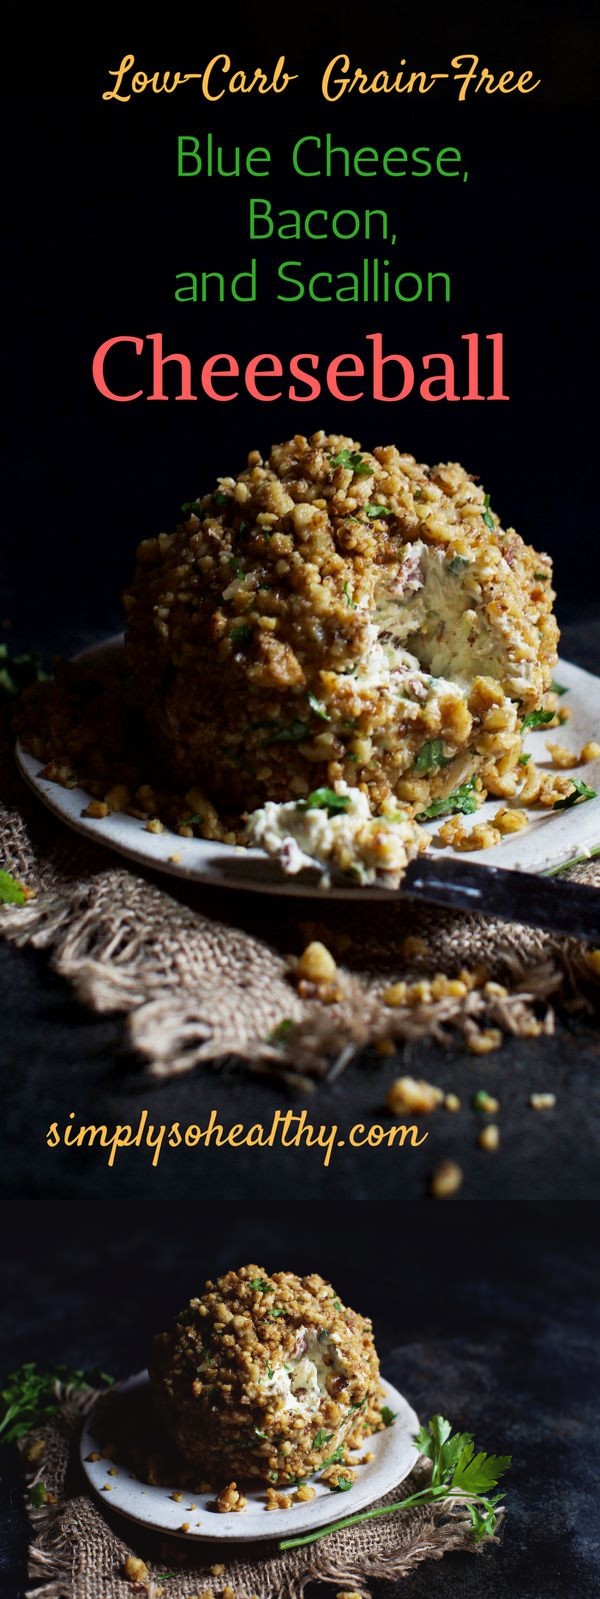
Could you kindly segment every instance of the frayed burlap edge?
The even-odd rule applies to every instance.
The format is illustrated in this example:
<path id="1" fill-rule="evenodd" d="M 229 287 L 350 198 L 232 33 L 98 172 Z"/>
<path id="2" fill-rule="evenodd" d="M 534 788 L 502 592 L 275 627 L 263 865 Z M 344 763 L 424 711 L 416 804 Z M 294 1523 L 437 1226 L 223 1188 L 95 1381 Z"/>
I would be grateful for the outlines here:
<path id="1" fill-rule="evenodd" d="M 180 1540 L 159 1538 L 104 1510 L 87 1489 L 77 1458 L 78 1440 L 82 1420 L 97 1398 L 95 1393 L 56 1388 L 61 1407 L 56 1419 L 20 1442 L 28 1479 L 27 1509 L 32 1527 L 28 1573 L 35 1585 L 24 1599 L 132 1599 L 136 1593 L 145 1599 L 158 1599 L 161 1587 L 156 1577 L 167 1568 L 175 1573 L 162 1587 L 164 1599 L 185 1599 L 209 1587 L 219 1599 L 225 1586 L 232 1588 L 237 1599 L 302 1599 L 308 1584 L 320 1582 L 368 1596 L 371 1580 L 402 1580 L 423 1560 L 438 1560 L 451 1551 L 478 1553 L 486 1543 L 499 1541 L 496 1536 L 474 1544 L 468 1511 L 450 1502 L 414 1507 L 341 1532 L 301 1549 L 279 1553 L 277 1545 L 215 1546 L 184 1548 Z M 428 1468 L 424 1462 L 410 1477 L 378 1503 L 390 1503 L 422 1486 Z M 130 1553 L 145 1560 L 151 1575 L 142 1585 L 133 1586 L 124 1576 L 125 1563 Z M 30 1498 L 32 1489 L 41 1481 L 55 1501 L 33 1509 Z M 31 1449 L 44 1442 L 33 1471 L 28 1463 Z M 211 1564 L 222 1561 L 226 1568 L 222 1577 L 211 1576 Z M 339 1513 L 338 1502 L 332 1494 L 332 1517 Z"/>
<path id="2" fill-rule="evenodd" d="M 8 803 L 0 806 L 0 864 L 30 888 L 34 895 L 25 905 L 0 908 L 0 933 L 17 945 L 43 950 L 83 1003 L 99 1013 L 123 1013 L 127 1019 L 127 1041 L 156 1079 L 167 1078 L 234 1055 L 257 1073 L 276 1073 L 290 1083 L 307 1086 L 314 1077 L 337 1075 L 357 1051 L 387 1041 L 407 1042 L 429 1036 L 444 1044 L 456 1036 L 474 1044 L 483 1027 L 523 1037 L 554 1029 L 554 1003 L 592 1009 L 599 990 L 581 944 L 529 928 L 444 912 L 395 897 L 387 904 L 281 901 L 254 894 L 237 895 L 171 882 L 169 888 L 114 861 L 114 857 L 62 828 L 37 804 L 16 775 L 10 777 Z M 336 1002 L 328 1004 L 296 991 L 289 959 L 312 936 L 306 920 L 318 917 L 313 931 L 338 957 Z M 505 993 L 480 983 L 465 994 L 391 1008 L 382 1001 L 383 990 L 401 980 L 416 981 L 482 966 Z M 600 862 L 574 868 L 569 876 L 600 885 Z M 424 950 L 407 958 L 402 946 L 407 936 L 423 940 Z M 284 1019 L 286 1035 L 271 1038 Z"/>

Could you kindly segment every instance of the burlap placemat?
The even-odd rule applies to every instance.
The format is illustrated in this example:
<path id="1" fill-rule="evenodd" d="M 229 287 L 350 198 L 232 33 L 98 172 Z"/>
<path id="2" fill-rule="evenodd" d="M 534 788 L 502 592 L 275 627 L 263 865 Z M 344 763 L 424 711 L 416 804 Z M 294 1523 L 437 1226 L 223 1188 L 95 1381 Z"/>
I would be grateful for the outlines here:
<path id="1" fill-rule="evenodd" d="M 491 1537 L 474 1544 L 467 1510 L 449 1502 L 411 1508 L 335 1534 L 305 1548 L 279 1553 L 276 1543 L 186 1549 L 181 1540 L 154 1535 L 99 1506 L 88 1489 L 78 1459 L 78 1441 L 82 1418 L 98 1395 L 64 1392 L 58 1417 L 23 1440 L 21 1447 L 29 1478 L 28 1511 L 32 1526 L 28 1573 L 35 1585 L 25 1599 L 135 1599 L 159 1599 L 161 1587 L 165 1599 L 203 1599 L 207 1590 L 219 1599 L 259 1599 L 301 1599 L 309 1583 L 335 1584 L 338 1590 L 368 1595 L 372 1579 L 398 1580 L 407 1576 L 422 1560 L 439 1559 L 449 1551 L 478 1552 Z M 378 1503 L 390 1503 L 417 1490 L 426 1480 L 426 1468 L 419 1470 Z M 123 1573 L 130 1554 L 144 1560 L 151 1575 L 136 1589 Z M 38 1482 L 55 1500 L 33 1509 L 29 1494 Z M 342 1514 L 339 1498 L 332 1494 L 332 1521 Z M 215 1576 L 210 1570 L 213 1565 L 224 1565 L 225 1571 Z M 157 1579 L 165 1572 L 172 1574 L 161 1582 Z"/>
<path id="2" fill-rule="evenodd" d="M 294 1083 L 339 1071 L 358 1049 L 386 1041 L 459 1035 L 476 1048 L 479 1031 L 492 1027 L 524 1037 L 553 1026 L 552 1001 L 590 1007 L 600 991 L 578 942 L 473 916 L 447 914 L 391 896 L 388 904 L 303 902 L 195 887 L 128 868 L 108 851 L 88 843 L 56 822 L 27 789 L 15 769 L 11 742 L 6 734 L 0 751 L 4 772 L 0 802 L 0 865 L 35 892 L 26 905 L 0 907 L 0 933 L 18 945 L 46 950 L 56 971 L 69 981 L 80 1000 L 97 1012 L 125 1014 L 128 1044 L 143 1057 L 151 1074 L 161 1079 L 231 1055 L 243 1058 L 254 1072 L 275 1071 Z M 338 958 L 337 999 L 329 1004 L 297 992 L 289 963 L 311 937 L 320 938 Z M 485 966 L 492 988 L 482 978 L 465 994 L 391 1008 L 382 1002 L 382 990 L 404 978 L 413 981 Z M 600 862 L 572 868 L 571 876 L 600 886 Z M 417 956 L 402 949 L 407 937 L 422 939 L 424 947 Z M 271 1036 L 284 1020 L 283 1036 Z"/>

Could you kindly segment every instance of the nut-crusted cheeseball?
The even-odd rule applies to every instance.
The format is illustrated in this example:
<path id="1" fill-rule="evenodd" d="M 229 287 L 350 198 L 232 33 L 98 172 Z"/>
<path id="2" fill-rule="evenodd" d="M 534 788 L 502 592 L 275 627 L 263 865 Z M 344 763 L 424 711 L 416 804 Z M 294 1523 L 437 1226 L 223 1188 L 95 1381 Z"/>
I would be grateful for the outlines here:
<path id="1" fill-rule="evenodd" d="M 369 1320 L 344 1306 L 328 1283 L 315 1273 L 302 1278 L 284 1271 L 268 1276 L 262 1268 L 252 1264 L 207 1283 L 203 1294 L 178 1316 L 170 1332 L 155 1337 L 150 1372 L 157 1407 L 183 1458 L 200 1466 L 203 1474 L 223 1481 L 251 1477 L 282 1485 L 312 1473 L 331 1459 L 343 1445 L 358 1445 L 364 1435 L 381 1425 L 379 1367 Z"/>
<path id="2" fill-rule="evenodd" d="M 127 595 L 127 660 L 132 692 L 168 772 L 184 785 L 198 783 L 221 802 L 239 808 L 298 797 L 341 779 L 365 792 L 375 813 L 393 796 L 420 808 L 478 774 L 491 792 L 511 793 L 521 747 L 521 722 L 549 690 L 557 642 L 550 559 L 533 551 L 512 528 L 504 531 L 482 488 L 458 463 L 428 468 L 390 445 L 367 453 L 351 438 L 320 433 L 272 447 L 267 463 L 254 451 L 238 477 L 222 477 L 216 491 L 199 498 L 182 526 L 140 545 L 135 579 Z"/>

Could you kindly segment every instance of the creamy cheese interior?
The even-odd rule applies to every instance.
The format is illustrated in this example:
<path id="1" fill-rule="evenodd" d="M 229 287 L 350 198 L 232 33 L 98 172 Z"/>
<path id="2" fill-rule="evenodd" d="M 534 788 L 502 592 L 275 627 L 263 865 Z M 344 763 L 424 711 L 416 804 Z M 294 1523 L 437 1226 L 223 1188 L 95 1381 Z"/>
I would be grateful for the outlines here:
<path id="1" fill-rule="evenodd" d="M 335 793 L 347 801 L 347 809 L 331 816 L 326 808 L 311 808 L 297 801 L 269 802 L 249 815 L 247 826 L 247 841 L 278 857 L 286 873 L 295 874 L 313 860 L 349 871 L 365 883 L 387 879 L 390 887 L 396 887 L 408 861 L 421 847 L 422 833 L 409 815 L 399 810 L 388 816 L 373 817 L 367 795 L 341 780 L 335 783 Z M 329 882 L 329 874 L 325 868 L 323 882 Z"/>
<path id="2" fill-rule="evenodd" d="M 347 1372 L 338 1348 L 339 1335 L 322 1330 L 317 1331 L 300 1328 L 296 1342 L 296 1351 L 287 1364 L 275 1366 L 265 1380 L 268 1390 L 279 1402 L 277 1407 L 290 1411 L 309 1412 L 316 1411 L 327 1394 L 327 1375 L 333 1372 Z"/>

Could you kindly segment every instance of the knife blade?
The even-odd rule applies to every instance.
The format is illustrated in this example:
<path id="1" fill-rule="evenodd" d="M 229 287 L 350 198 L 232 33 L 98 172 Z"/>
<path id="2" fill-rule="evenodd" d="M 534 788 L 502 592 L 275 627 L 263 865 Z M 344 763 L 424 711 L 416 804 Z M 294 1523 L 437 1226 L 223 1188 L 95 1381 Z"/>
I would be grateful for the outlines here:
<path id="1" fill-rule="evenodd" d="M 410 862 L 402 882 L 402 891 L 412 897 L 452 909 L 505 920 L 600 943 L 600 891 L 594 887 L 525 872 L 445 858 L 436 861 L 426 857 L 420 857 Z"/>

